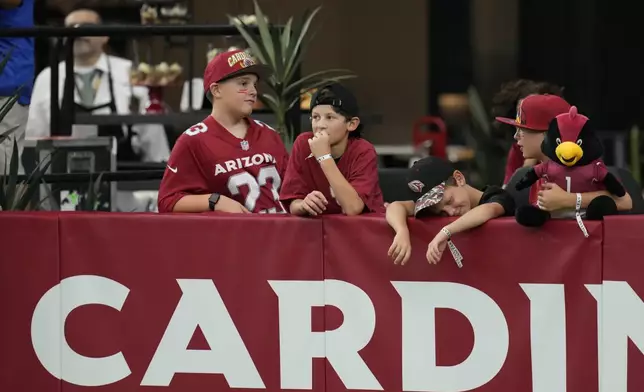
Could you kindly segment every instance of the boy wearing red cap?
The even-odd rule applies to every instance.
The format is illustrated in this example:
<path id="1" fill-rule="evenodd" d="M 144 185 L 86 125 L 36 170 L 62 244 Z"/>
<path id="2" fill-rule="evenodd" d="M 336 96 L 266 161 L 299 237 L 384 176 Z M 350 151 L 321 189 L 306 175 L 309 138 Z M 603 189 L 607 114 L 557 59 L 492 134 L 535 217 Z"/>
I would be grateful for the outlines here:
<path id="1" fill-rule="evenodd" d="M 384 204 L 377 171 L 377 156 L 374 146 L 360 137 L 361 126 L 357 101 L 352 93 L 340 84 L 333 83 L 320 89 L 313 97 L 311 103 L 311 118 L 313 132 L 303 133 L 295 140 L 288 169 L 286 173 L 281 193 L 281 199 L 293 215 L 314 216 L 325 214 L 337 214 L 356 215 L 366 212 L 384 212 Z"/>
<path id="2" fill-rule="evenodd" d="M 536 159 L 540 162 L 548 160 L 541 149 L 545 134 L 551 121 L 561 114 L 569 113 L 571 105 L 559 96 L 546 94 L 542 95 L 531 95 L 520 101 L 518 107 L 516 119 L 496 117 L 496 121 L 512 125 L 516 127 L 515 139 L 525 159 Z M 546 183 L 541 179 L 530 188 L 529 203 L 547 211 L 554 211 L 564 209 L 576 209 L 576 195 L 568 192 L 553 183 Z M 606 195 L 613 197 L 619 211 L 626 211 L 632 209 L 632 200 L 628 194 L 620 198 L 612 196 L 606 191 L 582 193 L 582 199 L 581 208 L 585 209 L 595 197 Z"/>
<path id="3" fill-rule="evenodd" d="M 521 100 L 530 95 L 539 94 L 549 94 L 562 96 L 563 88 L 548 82 L 538 82 L 527 79 L 518 79 L 503 84 L 500 89 L 493 98 L 491 111 L 494 116 L 502 116 L 514 117 L 518 110 L 518 105 Z M 509 150 L 506 162 L 505 174 L 503 182 L 505 188 L 515 171 L 523 167 L 529 167 L 533 166 L 537 163 L 537 159 L 524 159 L 519 147 L 515 141 Z M 512 128 L 512 133 L 515 133 L 514 124 L 505 124 L 500 122 L 496 122 L 501 137 L 505 138 L 509 133 L 508 128 Z"/>
<path id="4" fill-rule="evenodd" d="M 160 186 L 158 202 L 159 212 L 198 212 L 217 211 L 237 213 L 286 213 L 279 199 L 279 191 L 288 160 L 288 154 L 280 137 L 273 129 L 258 121 L 249 118 L 257 97 L 257 81 L 270 76 L 270 68 L 258 63 L 247 51 L 236 50 L 219 54 L 208 63 L 204 73 L 204 89 L 212 104 L 212 111 L 210 116 L 187 130 L 179 137 L 172 151 Z"/>

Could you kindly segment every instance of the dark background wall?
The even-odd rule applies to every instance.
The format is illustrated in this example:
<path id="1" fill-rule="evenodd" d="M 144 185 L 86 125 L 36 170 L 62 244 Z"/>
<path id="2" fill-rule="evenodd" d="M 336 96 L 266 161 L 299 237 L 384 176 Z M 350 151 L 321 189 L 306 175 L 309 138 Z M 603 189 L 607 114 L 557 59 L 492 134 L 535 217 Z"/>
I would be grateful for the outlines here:
<path id="1" fill-rule="evenodd" d="M 398 2 L 356 0 L 259 0 L 272 21 L 283 22 L 291 15 L 300 16 L 305 9 L 324 4 L 314 29 L 318 32 L 307 49 L 304 73 L 330 68 L 349 68 L 360 77 L 347 83 L 355 89 L 365 114 L 381 121 L 368 127 L 368 137 L 378 143 L 405 143 L 410 141 L 411 127 L 415 119 L 426 114 L 439 114 L 438 97 L 445 93 L 463 93 L 471 83 L 476 85 L 487 103 L 502 82 L 517 77 L 549 80 L 565 86 L 565 96 L 605 129 L 626 129 L 635 122 L 644 123 L 644 86 L 642 54 L 644 50 L 640 24 L 641 17 L 633 1 L 621 0 L 407 0 Z M 253 7 L 250 0 L 195 0 L 195 23 L 227 23 L 226 14 L 252 13 Z M 139 2 L 126 0 L 101 2 L 102 13 L 108 22 L 137 22 Z M 60 23 L 63 12 L 55 12 L 83 2 L 75 0 L 38 0 L 36 10 L 39 23 Z M 231 40 L 202 37 L 196 40 L 194 75 L 201 74 L 205 65 L 205 53 L 209 44 L 224 48 Z M 187 64 L 187 52 L 184 48 L 164 49 L 161 37 L 152 46 L 152 61 L 171 59 Z M 46 40 L 38 44 L 38 65 L 43 68 L 47 60 Z M 132 56 L 126 41 L 113 41 L 115 51 Z M 169 100 L 176 105 L 180 94 L 178 90 L 169 92 Z"/>
<path id="2" fill-rule="evenodd" d="M 382 123 L 367 126 L 367 134 L 371 140 L 381 143 L 404 142 L 411 140 L 411 127 L 414 120 L 425 114 L 427 105 L 428 44 L 427 39 L 427 0 L 407 0 L 398 2 L 357 0 L 264 0 L 259 3 L 273 22 L 284 22 L 292 15 L 299 16 L 307 9 L 323 4 L 316 26 L 317 34 L 307 50 L 303 70 L 304 74 L 331 68 L 348 68 L 358 74 L 358 78 L 346 83 L 354 88 L 364 114 L 369 116 L 378 115 Z M 209 23 L 224 23 L 226 12 L 252 13 L 251 1 L 221 1 L 215 6 L 212 0 L 196 0 L 197 15 L 204 15 L 198 22 Z M 208 12 L 216 7 L 216 11 Z"/>

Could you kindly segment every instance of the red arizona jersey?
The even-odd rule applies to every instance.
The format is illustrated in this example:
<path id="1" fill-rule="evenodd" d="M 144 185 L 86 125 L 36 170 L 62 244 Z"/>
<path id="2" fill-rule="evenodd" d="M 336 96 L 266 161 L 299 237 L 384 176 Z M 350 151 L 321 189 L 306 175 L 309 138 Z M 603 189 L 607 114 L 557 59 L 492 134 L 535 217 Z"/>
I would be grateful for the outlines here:
<path id="1" fill-rule="evenodd" d="M 320 191 L 329 202 L 324 214 L 337 214 L 342 213 L 342 209 L 335 199 L 328 181 L 316 158 L 311 156 L 311 152 L 308 141 L 312 136 L 312 132 L 308 132 L 299 135 L 294 143 L 289 164 L 281 191 L 281 199 L 288 206 L 292 200 L 303 199 L 311 192 L 315 190 Z M 360 196 L 369 212 L 384 212 L 384 203 L 382 193 L 380 188 L 377 167 L 377 155 L 373 146 L 367 140 L 356 138 L 349 138 L 346 150 L 340 159 L 336 161 L 339 170 Z"/>
<path id="2" fill-rule="evenodd" d="M 184 196 L 215 193 L 234 199 L 246 207 L 249 211 L 257 213 L 286 213 L 279 199 L 279 191 L 288 160 L 288 154 L 279 135 L 271 128 L 259 121 L 248 119 L 249 124 L 246 139 L 240 139 L 231 134 L 210 115 L 204 121 L 193 126 L 180 136 L 173 149 L 160 186 L 158 202 L 159 212 L 171 212 L 176 202 Z"/>
<path id="3" fill-rule="evenodd" d="M 561 188 L 570 193 L 584 193 L 605 190 L 603 183 L 608 171 L 602 160 L 596 160 L 584 166 L 572 167 L 567 167 L 548 160 L 533 167 L 540 180 L 531 188 L 530 203 L 536 202 L 536 194 L 540 188 L 540 185 L 543 181 L 557 184 Z"/>

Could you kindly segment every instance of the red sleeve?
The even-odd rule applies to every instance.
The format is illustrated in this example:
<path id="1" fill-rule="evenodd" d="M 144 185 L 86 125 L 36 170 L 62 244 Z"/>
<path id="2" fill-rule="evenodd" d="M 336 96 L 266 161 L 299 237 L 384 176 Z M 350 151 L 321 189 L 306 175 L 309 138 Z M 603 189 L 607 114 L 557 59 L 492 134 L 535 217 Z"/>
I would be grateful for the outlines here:
<path id="1" fill-rule="evenodd" d="M 178 140 L 171 152 L 159 190 L 158 201 L 158 208 L 159 212 L 172 212 L 175 204 L 184 196 L 194 194 L 196 195 L 209 193 L 207 183 L 205 178 L 200 170 L 199 161 L 194 151 L 187 138 L 183 135 Z"/>
<path id="2" fill-rule="evenodd" d="M 279 170 L 281 178 L 285 178 L 286 173 L 289 163 L 290 157 L 289 159 L 289 154 L 281 139 L 278 134 L 279 143 L 280 142 L 281 143 L 283 150 L 283 159 L 282 166 Z"/>
<path id="3" fill-rule="evenodd" d="M 306 138 L 305 135 L 300 135 L 295 141 L 291 152 L 291 156 L 288 163 L 281 188 L 280 195 L 280 200 L 284 203 L 286 208 L 289 208 L 290 202 L 296 199 L 303 199 L 312 191 L 304 179 L 303 172 L 303 167 L 304 161 L 307 157 L 303 155 L 306 152 L 308 156 L 307 150 L 303 150 L 303 141 L 306 142 Z"/>
<path id="4" fill-rule="evenodd" d="M 519 146 L 514 142 L 509 151 L 506 164 L 505 173 L 504 184 L 508 183 L 513 175 L 519 168 L 523 167 L 524 159 Z"/>
<path id="5" fill-rule="evenodd" d="M 379 183 L 377 159 L 377 155 L 375 149 L 372 145 L 368 144 L 365 149 L 357 154 L 354 162 L 351 167 L 351 172 L 347 180 L 357 192 L 370 212 L 384 212 L 384 201 Z"/>

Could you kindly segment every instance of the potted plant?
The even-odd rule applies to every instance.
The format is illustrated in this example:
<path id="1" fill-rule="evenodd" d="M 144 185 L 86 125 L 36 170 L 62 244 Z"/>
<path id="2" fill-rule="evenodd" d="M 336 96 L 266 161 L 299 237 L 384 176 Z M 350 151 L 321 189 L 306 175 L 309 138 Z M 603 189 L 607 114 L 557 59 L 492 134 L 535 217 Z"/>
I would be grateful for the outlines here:
<path id="1" fill-rule="evenodd" d="M 317 72 L 298 78 L 298 70 L 304 59 L 304 50 L 309 42 L 309 31 L 314 19 L 322 7 L 318 7 L 311 11 L 307 11 L 300 23 L 294 24 L 292 16 L 282 28 L 270 23 L 256 1 L 254 1 L 256 28 L 251 28 L 239 17 L 229 16 L 230 21 L 237 29 L 246 42 L 250 50 L 257 60 L 269 66 L 273 72 L 273 76 L 265 82 L 269 90 L 260 93 L 259 98 L 262 103 L 273 112 L 276 117 L 275 126 L 287 146 L 291 146 L 296 136 L 293 125 L 289 122 L 287 114 L 300 100 L 301 94 L 309 92 L 323 86 L 327 83 L 357 77 L 351 71 L 344 69 L 330 69 Z"/>

